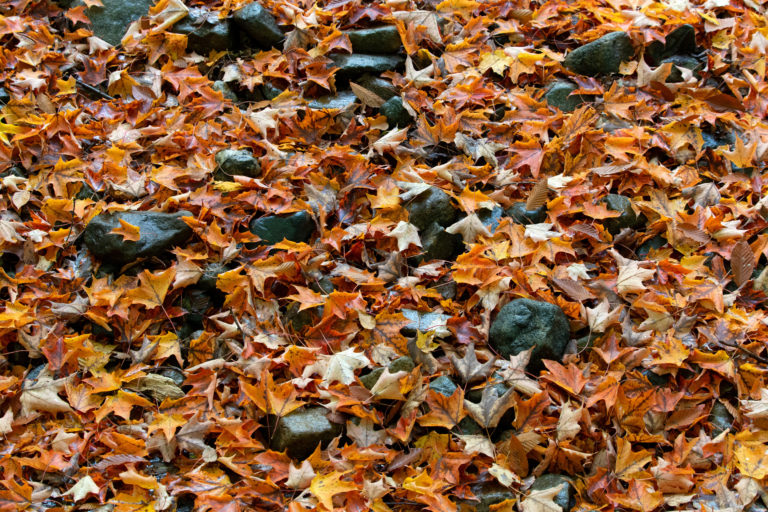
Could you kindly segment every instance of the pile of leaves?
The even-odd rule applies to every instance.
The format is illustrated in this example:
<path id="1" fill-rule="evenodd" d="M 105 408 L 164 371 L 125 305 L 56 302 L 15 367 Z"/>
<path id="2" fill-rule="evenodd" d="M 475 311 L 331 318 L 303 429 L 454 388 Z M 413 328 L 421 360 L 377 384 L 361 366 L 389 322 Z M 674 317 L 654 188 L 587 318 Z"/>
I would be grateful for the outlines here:
<path id="1" fill-rule="evenodd" d="M 765 297 L 768 205 L 762 180 L 768 148 L 766 65 L 768 22 L 760 0 L 645 2 L 598 0 L 551 1 L 395 0 L 387 2 L 266 0 L 263 4 L 287 31 L 285 49 L 199 54 L 186 51 L 186 36 L 168 31 L 177 3 L 161 0 L 117 48 L 92 37 L 84 6 L 65 9 L 47 1 L 7 0 L 0 7 L 0 78 L 8 94 L 0 114 L 1 375 L 0 380 L 0 510 L 435 510 L 471 509 L 481 486 L 500 485 L 511 494 L 493 510 L 558 511 L 552 493 L 529 490 L 544 472 L 571 476 L 578 510 L 744 509 L 766 498 L 768 402 Z M 310 99 L 336 90 L 335 67 L 325 55 L 350 49 L 340 30 L 384 23 L 398 26 L 407 59 L 403 71 L 385 72 L 414 117 L 411 125 L 394 129 L 366 98 L 344 111 L 307 108 Z M 83 247 L 81 234 L 100 212 L 126 210 L 192 211 L 186 221 L 196 234 L 189 244 L 111 275 Z M 487 343 L 489 326 L 502 304 L 523 297 L 557 304 L 571 321 L 572 343 L 564 361 L 548 361 L 540 375 L 525 371 L 526 353 L 503 359 Z M 451 230 L 463 236 L 464 250 L 454 261 L 426 260 L 405 206 L 428 185 L 446 191 L 465 215 Z M 277 420 L 307 405 L 324 407 L 345 433 L 301 461 L 268 448 Z M 614 30 L 629 33 L 636 53 L 615 75 L 592 78 L 572 74 L 561 63 L 569 52 Z M 649 66 L 643 50 L 683 24 L 692 24 L 707 65 L 672 82 L 670 65 Z M 246 227 L 254 216 L 310 211 L 317 231 L 310 243 L 283 242 L 265 247 Z M 205 311 L 202 329 L 187 333 L 185 300 L 209 264 L 224 265 L 215 285 L 221 298 Z M 229 148 L 250 148 L 261 162 L 261 176 L 217 180 L 214 155 Z M 526 226 L 504 216 L 492 230 L 478 219 L 479 211 L 521 202 L 546 206 L 546 222 Z M 276 83 L 284 91 L 272 100 L 234 103 L 212 85 L 225 72 L 236 73 L 242 91 Z M 568 114 L 546 104 L 546 85 L 568 76 L 590 100 Z M 625 194 L 643 223 L 612 235 L 605 222 L 619 215 L 603 201 L 608 194 Z M 445 314 L 445 326 L 406 337 L 404 308 Z M 361 383 L 361 376 L 406 354 L 417 364 L 412 371 L 385 373 L 371 390 Z M 223 18 L 247 1 L 190 0 Z M 428 387 L 441 374 L 461 385 L 449 398 Z M 503 382 L 508 392 L 484 392 L 479 402 L 464 397 Z M 725 409 L 730 425 L 713 422 L 712 408 Z M 458 426 L 467 416 L 481 428 L 472 434 Z M 722 133 L 732 134 L 732 143 L 707 144 Z"/>

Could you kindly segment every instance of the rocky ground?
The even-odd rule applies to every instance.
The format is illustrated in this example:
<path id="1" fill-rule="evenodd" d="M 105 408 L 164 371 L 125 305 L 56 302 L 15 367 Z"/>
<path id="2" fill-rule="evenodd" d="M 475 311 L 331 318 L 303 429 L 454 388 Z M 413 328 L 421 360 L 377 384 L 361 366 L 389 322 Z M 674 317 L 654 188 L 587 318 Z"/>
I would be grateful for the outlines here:
<path id="1" fill-rule="evenodd" d="M 768 211 L 762 179 L 768 148 L 765 74 L 768 27 L 764 6 L 751 0 L 555 2 L 393 1 L 108 0 L 9 0 L 0 4 L 0 248 L 0 359 L 1 510 L 189 511 L 194 510 L 392 510 L 560 512 L 598 510 L 766 510 L 768 327 L 763 307 L 768 281 Z"/>

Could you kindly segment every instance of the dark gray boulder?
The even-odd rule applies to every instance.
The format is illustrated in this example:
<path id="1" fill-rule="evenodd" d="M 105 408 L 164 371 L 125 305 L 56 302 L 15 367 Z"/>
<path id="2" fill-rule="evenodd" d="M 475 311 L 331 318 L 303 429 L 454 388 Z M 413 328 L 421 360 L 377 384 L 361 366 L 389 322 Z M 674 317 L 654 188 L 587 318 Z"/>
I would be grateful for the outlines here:
<path id="1" fill-rule="evenodd" d="M 607 231 L 613 235 L 617 234 L 624 228 L 634 228 L 639 224 L 639 220 L 631 205 L 631 201 L 628 197 L 616 194 L 608 194 L 604 199 L 607 208 L 611 210 L 621 212 L 621 216 L 604 219 L 604 225 Z"/>
<path id="2" fill-rule="evenodd" d="M 542 360 L 547 359 L 561 361 L 570 336 L 570 328 L 566 316 L 559 307 L 551 303 L 521 298 L 513 300 L 502 307 L 490 327 L 489 340 L 490 345 L 505 358 L 528 349 L 533 348 L 528 368 L 536 372 L 543 368 Z"/>
<path id="3" fill-rule="evenodd" d="M 4 87 L 0 87 L 0 105 L 6 105 L 10 100 L 10 94 L 6 88 Z"/>
<path id="4" fill-rule="evenodd" d="M 257 2 L 253 2 L 235 11 L 232 18 L 237 27 L 247 34 L 252 40 L 258 44 L 260 48 L 267 49 L 278 46 L 280 42 L 284 39 L 284 35 L 272 14 Z"/>
<path id="5" fill-rule="evenodd" d="M 279 420 L 274 434 L 270 441 L 271 449 L 280 452 L 284 451 L 291 457 L 297 459 L 305 459 L 314 452 L 318 445 L 324 447 L 334 438 L 342 433 L 342 425 L 331 422 L 327 417 L 327 410 L 322 407 L 308 407 L 298 409 L 288 414 Z"/>
<path id="6" fill-rule="evenodd" d="M 545 95 L 546 100 L 548 105 L 559 108 L 562 112 L 571 112 L 590 99 L 585 95 L 571 95 L 572 92 L 576 91 L 579 87 L 575 84 L 565 81 L 556 81 L 548 89 Z"/>
<path id="7" fill-rule="evenodd" d="M 215 160 L 222 172 L 226 175 L 231 176 L 238 175 L 252 177 L 256 177 L 260 172 L 260 166 L 259 162 L 250 149 L 224 149 L 216 153 Z"/>
<path id="8" fill-rule="evenodd" d="M 399 33 L 396 27 L 392 25 L 378 27 L 346 31 L 345 33 L 349 38 L 354 52 L 358 53 L 379 54 L 397 54 L 401 46 L 401 41 Z"/>
<path id="9" fill-rule="evenodd" d="M 403 105 L 402 98 L 395 96 L 387 100 L 380 108 L 380 112 L 386 117 L 390 127 L 402 127 L 406 126 L 412 122 L 412 118 L 410 114 Z"/>
<path id="10" fill-rule="evenodd" d="M 691 56 L 683 55 L 673 55 L 663 60 L 661 64 L 668 63 L 672 63 L 673 65 L 670 73 L 665 82 L 674 83 L 678 83 L 683 81 L 683 76 L 680 68 L 691 70 L 696 78 L 700 77 L 697 72 L 703 69 L 703 64 L 697 59 Z"/>
<path id="11" fill-rule="evenodd" d="M 527 210 L 525 202 L 517 202 L 505 211 L 516 222 L 525 225 L 543 223 L 547 217 L 546 205 L 533 210 Z"/>
<path id="12" fill-rule="evenodd" d="M 217 262 L 212 262 L 205 266 L 201 276 L 196 285 L 201 289 L 209 293 L 217 290 L 216 284 L 219 275 L 230 270 L 223 263 Z"/>
<path id="13" fill-rule="evenodd" d="M 497 229 L 504 214 L 504 209 L 500 206 L 496 206 L 492 209 L 482 208 L 476 214 L 484 226 L 488 228 L 489 232 L 493 233 Z"/>
<path id="14" fill-rule="evenodd" d="M 91 22 L 94 35 L 113 45 L 119 45 L 130 24 L 142 16 L 147 15 L 150 7 L 154 4 L 156 0 L 102 0 L 103 6 L 91 6 L 86 9 L 86 14 Z M 75 3 L 82 4 L 80 1 Z"/>
<path id="15" fill-rule="evenodd" d="M 260 237 L 262 244 L 273 245 L 285 239 L 294 242 L 308 242 L 315 229 L 315 225 L 310 214 L 305 211 L 300 211 L 289 215 L 283 216 L 271 215 L 253 219 L 250 224 L 250 231 Z"/>
<path id="16" fill-rule="evenodd" d="M 634 52 L 631 40 L 625 32 L 612 32 L 592 42 L 578 48 L 569 53 L 563 61 L 563 65 L 568 69 L 576 73 L 589 76 L 617 73 L 622 62 L 630 59 Z"/>
<path id="17" fill-rule="evenodd" d="M 231 88 L 228 83 L 220 80 L 216 80 L 212 85 L 212 89 L 218 92 L 222 93 L 225 99 L 235 102 L 240 101 L 237 95 Z"/>
<path id="18" fill-rule="evenodd" d="M 695 36 L 695 28 L 689 24 L 684 24 L 671 32 L 666 36 L 664 44 L 660 41 L 653 41 L 647 47 L 645 53 L 651 65 L 658 65 L 665 59 L 674 55 L 689 55 L 697 52 Z"/>
<path id="19" fill-rule="evenodd" d="M 374 74 L 378 74 L 388 71 L 395 70 L 404 63 L 404 58 L 400 56 L 386 55 L 362 54 L 334 54 L 329 57 L 339 69 L 336 74 L 337 79 L 346 80 L 361 76 L 367 73 Z"/>
<path id="20" fill-rule="evenodd" d="M 557 474 L 543 474 L 536 479 L 530 489 L 533 491 L 540 491 L 563 485 L 562 489 L 557 493 L 553 499 L 554 503 L 562 508 L 562 512 L 569 512 L 575 504 L 575 490 L 570 479 L 565 476 Z"/>
<path id="21" fill-rule="evenodd" d="M 405 207 L 409 214 L 409 222 L 414 225 L 420 230 L 424 230 L 434 223 L 447 227 L 457 220 L 458 214 L 449 195 L 439 188 L 432 186 L 411 200 Z"/>
<path id="22" fill-rule="evenodd" d="M 187 35 L 187 50 L 206 56 L 212 51 L 224 51 L 233 47 L 233 38 L 229 19 L 219 20 L 217 14 L 200 8 L 192 8 L 188 16 L 175 24 L 172 28 L 173 32 Z"/>
<path id="23" fill-rule="evenodd" d="M 434 222 L 424 230 L 421 230 L 420 237 L 423 251 L 420 257 L 423 261 L 438 260 L 453 260 L 464 251 L 463 237 L 458 233 L 448 233 L 444 227 Z"/>
<path id="24" fill-rule="evenodd" d="M 176 246 L 183 244 L 192 236 L 193 230 L 179 217 L 192 215 L 188 212 L 169 213 L 138 211 L 123 211 L 125 212 L 103 213 L 98 215 L 90 221 L 83 234 L 85 244 L 95 257 L 105 263 L 120 266 L 133 262 L 138 259 L 160 255 Z M 136 242 L 124 240 L 122 236 L 110 233 L 113 229 L 121 227 L 120 219 L 140 229 L 140 238 Z"/>
<path id="25" fill-rule="evenodd" d="M 443 375 L 431 381 L 428 388 L 447 397 L 451 397 L 457 388 L 457 386 L 450 377 Z"/>
<path id="26" fill-rule="evenodd" d="M 402 371 L 409 372 L 415 368 L 415 364 L 411 358 L 407 356 L 403 356 L 392 361 L 387 367 L 390 373 L 394 373 Z M 384 371 L 384 367 L 380 367 L 374 369 L 370 372 L 359 379 L 367 389 L 372 389 Z"/>

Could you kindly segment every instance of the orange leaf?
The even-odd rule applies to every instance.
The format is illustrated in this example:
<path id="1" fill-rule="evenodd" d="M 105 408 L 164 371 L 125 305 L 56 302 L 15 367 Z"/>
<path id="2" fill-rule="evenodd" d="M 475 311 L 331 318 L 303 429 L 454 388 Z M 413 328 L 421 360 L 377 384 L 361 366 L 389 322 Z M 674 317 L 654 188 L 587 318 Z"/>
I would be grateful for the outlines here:
<path id="1" fill-rule="evenodd" d="M 462 389 L 457 387 L 451 396 L 446 396 L 443 394 L 430 389 L 427 394 L 426 401 L 430 408 L 429 412 L 421 417 L 417 420 L 420 425 L 427 427 L 441 427 L 450 429 L 457 425 L 466 414 L 464 410 L 463 403 L 464 393 Z"/>
<path id="2" fill-rule="evenodd" d="M 128 292 L 127 295 L 131 300 L 144 306 L 149 309 L 157 307 L 162 305 L 172 282 L 175 276 L 175 266 L 163 271 L 155 274 L 145 269 L 139 276 L 140 286 Z"/>

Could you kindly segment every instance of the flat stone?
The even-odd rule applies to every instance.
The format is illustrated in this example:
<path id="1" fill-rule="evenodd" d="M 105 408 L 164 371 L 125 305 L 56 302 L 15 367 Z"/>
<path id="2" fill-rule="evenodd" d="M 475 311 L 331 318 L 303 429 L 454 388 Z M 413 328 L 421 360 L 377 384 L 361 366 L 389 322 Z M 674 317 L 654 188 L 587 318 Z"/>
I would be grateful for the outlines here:
<path id="1" fill-rule="evenodd" d="M 253 2 L 235 11 L 232 18 L 237 27 L 244 31 L 252 40 L 258 44 L 260 48 L 267 49 L 277 46 L 284 39 L 284 35 L 272 14 L 257 2 Z"/>
<path id="2" fill-rule="evenodd" d="M 579 87 L 575 84 L 565 81 L 557 81 L 550 86 L 545 96 L 548 105 L 559 108 L 562 112 L 571 112 L 590 99 L 585 95 L 571 95 L 572 92 L 576 91 Z"/>
<path id="3" fill-rule="evenodd" d="M 525 225 L 542 223 L 546 220 L 547 216 L 546 206 L 542 206 L 539 208 L 532 210 L 526 210 L 526 202 L 517 202 L 505 211 L 516 222 Z"/>
<path id="4" fill-rule="evenodd" d="M 200 8 L 192 8 L 187 17 L 175 24 L 172 28 L 173 32 L 187 35 L 187 50 L 206 56 L 212 51 L 223 51 L 234 47 L 229 19 L 219 20 L 217 14 Z"/>
<path id="5" fill-rule="evenodd" d="M 445 314 L 428 312 L 422 312 L 410 309 L 402 309 L 401 313 L 411 322 L 400 330 L 405 336 L 416 336 L 417 331 L 424 333 L 434 330 L 438 337 L 444 337 L 451 334 L 447 327 L 447 322 L 451 317 Z"/>
<path id="6" fill-rule="evenodd" d="M 400 56 L 365 54 L 334 54 L 329 56 L 334 63 L 339 69 L 336 74 L 337 77 L 343 79 L 351 79 L 368 73 L 373 74 L 380 74 L 387 71 L 395 70 L 404 63 L 404 58 Z"/>
<path id="7" fill-rule="evenodd" d="M 530 489 L 532 491 L 545 490 L 564 485 L 562 489 L 554 496 L 553 501 L 555 504 L 562 508 L 562 512 L 570 512 L 574 505 L 574 498 L 575 490 L 570 479 L 564 475 L 554 474 L 543 474 L 536 479 Z"/>
<path id="8" fill-rule="evenodd" d="M 403 127 L 409 125 L 412 121 L 412 117 L 403 105 L 402 98 L 395 96 L 387 100 L 380 108 L 380 112 L 386 117 L 390 127 Z"/>
<path id="9" fill-rule="evenodd" d="M 307 106 L 312 109 L 337 109 L 342 110 L 354 104 L 358 97 L 350 90 L 343 90 L 334 95 L 329 95 L 314 99 L 308 102 Z"/>
<path id="10" fill-rule="evenodd" d="M 443 375 L 431 381 L 429 385 L 430 389 L 447 397 L 451 397 L 457 388 L 457 386 L 450 377 Z"/>
<path id="11" fill-rule="evenodd" d="M 259 176 L 260 170 L 260 166 L 259 162 L 250 149 L 225 149 L 218 152 L 215 157 L 216 162 L 225 175 L 233 176 L 238 175 L 253 177 Z"/>
<path id="12" fill-rule="evenodd" d="M 188 212 L 171 213 L 136 211 L 127 211 L 99 214 L 90 221 L 83 234 L 86 246 L 96 258 L 106 263 L 122 266 L 138 259 L 160 255 L 174 247 L 183 244 L 192 236 L 193 231 L 180 217 L 193 215 Z M 115 234 L 109 234 L 112 230 L 121 226 L 120 219 L 140 229 L 139 240 L 135 242 L 125 240 L 122 236 Z"/>
<path id="13" fill-rule="evenodd" d="M 314 452 L 318 445 L 325 447 L 333 439 L 342 433 L 341 425 L 329 421 L 327 417 L 327 410 L 322 407 L 309 407 L 296 410 L 288 414 L 279 420 L 270 444 L 271 449 L 280 452 L 285 451 L 291 457 L 297 459 L 305 459 Z"/>
<path id="14" fill-rule="evenodd" d="M 456 221 L 458 214 L 449 195 L 439 188 L 432 186 L 411 200 L 405 207 L 409 214 L 409 222 L 421 230 L 427 229 L 431 224 L 436 223 L 443 227 L 447 227 Z"/>
<path id="15" fill-rule="evenodd" d="M 273 245 L 285 239 L 294 242 L 308 242 L 310 239 L 315 229 L 315 225 L 310 214 L 304 210 L 285 216 L 271 215 L 253 219 L 250 224 L 250 231 L 260 237 L 262 244 Z"/>
<path id="16" fill-rule="evenodd" d="M 364 29 L 346 31 L 345 33 L 349 38 L 354 52 L 358 53 L 379 54 L 397 54 L 401 47 L 401 41 L 399 33 L 397 29 L 394 25 L 386 25 L 386 26 Z"/>
<path id="17" fill-rule="evenodd" d="M 631 201 L 628 197 L 616 194 L 608 194 L 604 200 L 608 209 L 615 211 L 621 212 L 621 216 L 604 219 L 604 225 L 607 231 L 614 235 L 618 234 L 623 228 L 635 228 L 638 224 L 638 218 L 631 205 Z"/>
<path id="18" fill-rule="evenodd" d="M 576 73 L 589 76 L 593 76 L 617 73 L 622 62 L 630 59 L 634 52 L 631 40 L 625 32 L 612 32 L 594 41 L 580 47 L 569 53 L 563 61 L 563 65 L 568 69 Z"/>
<path id="19" fill-rule="evenodd" d="M 550 303 L 521 298 L 513 300 L 502 307 L 490 327 L 489 340 L 490 345 L 505 358 L 533 348 L 528 368 L 535 372 L 544 368 L 541 360 L 548 359 L 561 362 L 570 336 L 570 327 L 566 316 L 558 306 Z"/>
<path id="20" fill-rule="evenodd" d="M 119 45 L 130 24 L 142 16 L 147 15 L 150 7 L 154 4 L 156 0 L 102 0 L 102 6 L 91 6 L 86 9 L 86 14 L 91 22 L 94 35 L 115 46 Z M 75 4 L 84 5 L 81 0 Z"/>

